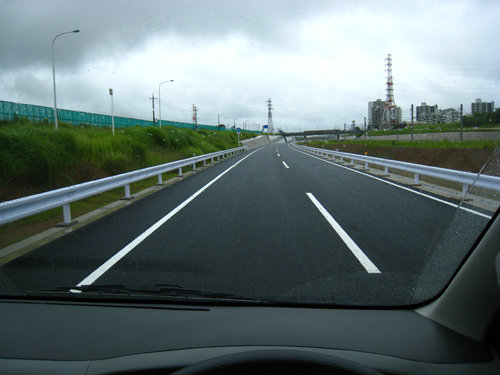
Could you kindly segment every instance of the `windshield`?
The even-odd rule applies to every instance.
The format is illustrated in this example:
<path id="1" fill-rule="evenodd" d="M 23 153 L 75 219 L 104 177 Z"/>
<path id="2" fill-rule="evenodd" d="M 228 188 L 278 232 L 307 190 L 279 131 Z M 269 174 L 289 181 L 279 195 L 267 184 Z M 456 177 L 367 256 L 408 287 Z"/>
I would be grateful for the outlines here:
<path id="1" fill-rule="evenodd" d="M 500 102 L 500 54 L 495 47 L 499 33 L 500 3 L 489 1 L 400 2 L 386 1 L 45 1 L 1 2 L 0 119 L 0 292 L 3 297 L 86 299 L 204 303 L 351 306 L 408 306 L 434 299 L 449 283 L 500 206 L 500 111 L 494 104 Z"/>

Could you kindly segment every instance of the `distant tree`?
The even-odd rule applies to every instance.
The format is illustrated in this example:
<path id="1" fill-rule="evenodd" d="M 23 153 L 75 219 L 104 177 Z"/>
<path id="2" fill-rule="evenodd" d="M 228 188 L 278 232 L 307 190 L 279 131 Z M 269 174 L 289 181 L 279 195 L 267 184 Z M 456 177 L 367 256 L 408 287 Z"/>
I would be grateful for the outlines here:
<path id="1" fill-rule="evenodd" d="M 492 119 L 492 123 L 496 124 L 500 124 L 500 108 L 497 108 L 493 114 Z"/>
<path id="2" fill-rule="evenodd" d="M 464 127 L 478 127 L 487 125 L 491 125 L 492 123 L 496 123 L 494 117 L 497 113 L 480 113 L 476 112 L 471 115 L 468 115 L 463 117 L 463 121 Z M 500 114 L 496 115 L 500 117 Z"/>

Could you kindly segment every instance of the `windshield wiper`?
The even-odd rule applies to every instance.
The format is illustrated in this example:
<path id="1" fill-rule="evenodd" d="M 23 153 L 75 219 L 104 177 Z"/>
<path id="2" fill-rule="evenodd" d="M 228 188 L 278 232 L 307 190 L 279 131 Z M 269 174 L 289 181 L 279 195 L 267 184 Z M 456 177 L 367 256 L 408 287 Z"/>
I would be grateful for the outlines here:
<path id="1" fill-rule="evenodd" d="M 215 292 L 203 290 L 184 288 L 178 285 L 168 284 L 142 285 L 106 284 L 91 284 L 93 285 L 71 286 L 61 286 L 54 288 L 35 290 L 26 292 L 31 295 L 52 294 L 90 295 L 109 296 L 146 297 L 155 297 L 179 300 L 188 300 L 233 301 L 264 303 L 269 303 L 269 301 L 262 300 L 246 296 L 228 293 Z"/>

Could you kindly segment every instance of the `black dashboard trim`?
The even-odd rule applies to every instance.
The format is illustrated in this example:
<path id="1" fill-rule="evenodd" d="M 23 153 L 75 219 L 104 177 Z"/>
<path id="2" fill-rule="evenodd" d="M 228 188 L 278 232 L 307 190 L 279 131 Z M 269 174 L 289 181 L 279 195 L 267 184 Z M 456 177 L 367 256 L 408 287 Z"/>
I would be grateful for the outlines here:
<path id="1" fill-rule="evenodd" d="M 135 307 L 131 308 L 93 305 L 75 305 L 1 302 L 0 307 L 0 358 L 79 361 L 96 360 L 149 353 L 203 348 L 252 346 L 261 347 L 293 347 L 341 350 L 375 354 L 431 363 L 484 363 L 493 360 L 493 352 L 488 346 L 465 337 L 410 310 L 367 310 L 254 307 L 241 307 L 208 306 L 204 309 L 156 309 Z"/>

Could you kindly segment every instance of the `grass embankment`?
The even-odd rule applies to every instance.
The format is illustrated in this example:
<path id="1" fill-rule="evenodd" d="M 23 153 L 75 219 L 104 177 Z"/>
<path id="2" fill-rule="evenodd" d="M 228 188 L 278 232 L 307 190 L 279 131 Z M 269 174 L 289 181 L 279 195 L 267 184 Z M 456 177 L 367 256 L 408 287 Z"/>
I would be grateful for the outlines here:
<path id="1" fill-rule="evenodd" d="M 368 148 L 391 147 L 427 148 L 436 148 L 440 149 L 447 148 L 454 148 L 458 149 L 467 148 L 484 149 L 493 148 L 497 146 L 499 142 L 495 140 L 469 140 L 461 142 L 456 142 L 447 140 L 435 141 L 431 141 L 427 140 L 423 141 L 408 141 L 386 140 L 364 140 L 360 139 L 355 141 L 311 141 L 307 143 L 312 147 L 329 148 L 340 145 L 362 145 Z"/>
<path id="2" fill-rule="evenodd" d="M 308 142 L 308 146 L 350 153 L 394 160 L 418 164 L 477 173 L 484 167 L 483 174 L 498 175 L 498 161 L 500 157 L 499 141 L 466 141 L 462 142 L 442 141 L 419 141 L 361 140 L 359 141 L 344 141 L 340 142 L 332 141 L 328 142 L 316 141 Z M 455 189 L 460 190 L 461 185 L 434 179 L 426 176 L 421 176 L 421 181 L 425 181 L 438 184 Z M 396 173 L 407 177 L 412 175 L 401 171 L 393 171 Z M 371 168 L 381 168 L 372 165 Z"/>
<path id="3" fill-rule="evenodd" d="M 461 128 L 459 123 L 448 123 L 444 124 L 436 124 L 414 125 L 413 132 L 415 134 L 431 133 L 452 132 L 460 132 Z M 371 130 L 367 132 L 367 136 L 396 135 L 411 134 L 412 130 L 411 125 L 406 125 L 406 127 L 400 129 L 382 130 L 384 131 L 376 130 Z M 500 124 L 492 124 L 488 123 L 488 124 L 476 127 L 463 127 L 463 132 L 494 131 L 500 131 Z"/>
<path id="4" fill-rule="evenodd" d="M 237 134 L 231 131 L 193 130 L 165 126 L 161 128 L 153 127 L 144 127 L 116 128 L 114 137 L 110 128 L 100 128 L 88 126 L 75 126 L 59 122 L 59 129 L 55 130 L 53 125 L 47 122 L 35 123 L 23 119 L 16 122 L 0 122 L 0 202 L 143 168 L 185 158 L 231 148 L 237 147 Z M 0 249 L 50 227 L 62 220 L 62 209 L 58 208 L 0 227 Z M 123 197 L 124 191 L 120 188 L 71 204 L 72 217 L 76 217 Z M 132 184 L 131 194 L 153 185 L 157 182 L 157 177 Z M 254 134 L 242 132 L 239 139 L 252 138 Z M 171 173 L 163 176 L 165 180 L 177 174 Z"/>

